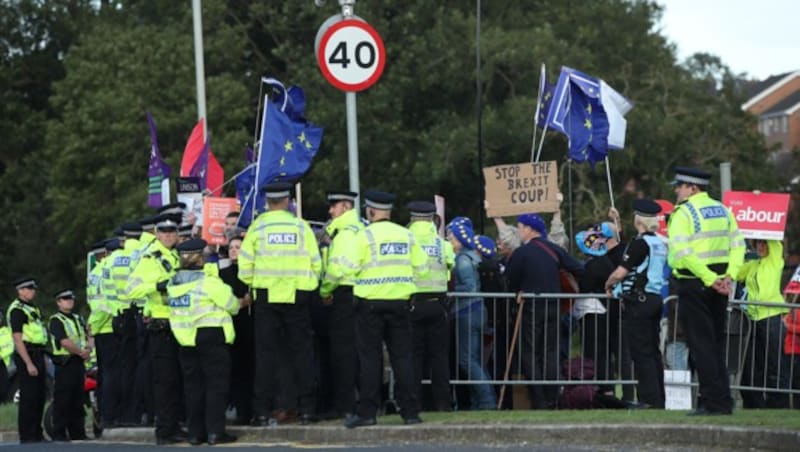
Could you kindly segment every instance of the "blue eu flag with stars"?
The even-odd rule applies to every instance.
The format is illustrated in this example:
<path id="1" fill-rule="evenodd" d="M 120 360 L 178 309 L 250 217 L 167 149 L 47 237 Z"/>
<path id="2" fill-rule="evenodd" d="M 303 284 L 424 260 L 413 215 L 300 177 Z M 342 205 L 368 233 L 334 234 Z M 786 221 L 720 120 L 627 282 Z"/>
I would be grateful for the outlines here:
<path id="1" fill-rule="evenodd" d="M 537 124 L 539 128 L 545 128 L 546 120 L 552 104 L 555 87 L 555 85 L 545 81 L 542 85 L 542 91 L 539 95 L 537 110 L 538 116 Z"/>
<path id="2" fill-rule="evenodd" d="M 267 102 L 265 108 L 265 116 L 262 128 L 258 176 L 258 186 L 262 187 L 266 184 L 278 181 L 284 181 L 293 182 L 302 177 L 309 168 L 313 158 L 320 146 L 324 130 L 300 118 L 293 120 L 274 102 Z"/>

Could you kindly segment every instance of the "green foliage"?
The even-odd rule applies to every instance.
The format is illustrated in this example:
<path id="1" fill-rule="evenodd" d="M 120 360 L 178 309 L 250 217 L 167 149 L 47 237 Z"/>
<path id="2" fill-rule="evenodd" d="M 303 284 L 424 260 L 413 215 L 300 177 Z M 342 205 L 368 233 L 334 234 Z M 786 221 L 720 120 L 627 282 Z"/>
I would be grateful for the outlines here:
<path id="1" fill-rule="evenodd" d="M 9 216 L 0 226 L 0 245 L 9 250 L 0 257 L 8 281 L 17 273 L 32 272 L 45 282 L 46 294 L 63 285 L 83 286 L 85 248 L 124 221 L 146 214 L 146 169 L 150 145 L 144 110 L 155 117 L 162 154 L 177 174 L 183 147 L 196 118 L 191 9 L 186 1 L 80 0 L 37 1 L 4 1 L 0 7 L 0 51 L 0 119 L 2 206 Z M 607 0 L 591 2 L 528 0 L 485 1 L 481 15 L 481 106 L 484 165 L 528 161 L 540 63 L 545 62 L 552 80 L 564 64 L 602 78 L 636 103 L 628 118 L 628 146 L 610 157 L 616 201 L 625 215 L 630 199 L 640 196 L 671 199 L 668 170 L 677 163 L 713 168 L 722 161 L 732 161 L 736 187 L 774 189 L 779 181 L 770 176 L 765 147 L 752 118 L 741 111 L 740 79 L 714 56 L 698 55 L 679 66 L 674 50 L 656 28 L 661 7 L 649 0 Z M 397 192 L 402 202 L 438 193 L 447 197 L 448 215 L 480 216 L 481 177 L 478 163 L 475 50 L 476 12 L 471 2 L 420 0 L 413 2 L 357 2 L 355 10 L 381 33 L 389 53 L 384 75 L 374 87 L 358 95 L 361 188 L 378 187 Z M 252 141 L 261 75 L 270 75 L 305 88 L 308 118 L 326 128 L 322 149 L 304 183 L 304 213 L 318 219 L 325 217 L 324 190 L 348 185 L 344 95 L 326 82 L 316 66 L 313 45 L 318 26 L 338 9 L 332 5 L 318 9 L 311 1 L 251 2 L 205 0 L 203 17 L 209 129 L 213 148 L 229 177 L 243 167 L 243 147 Z M 572 166 L 572 187 L 567 185 L 566 139 L 548 132 L 542 159 L 560 161 L 562 192 L 571 188 L 572 211 L 577 225 L 603 218 L 609 204 L 604 167 Z"/>

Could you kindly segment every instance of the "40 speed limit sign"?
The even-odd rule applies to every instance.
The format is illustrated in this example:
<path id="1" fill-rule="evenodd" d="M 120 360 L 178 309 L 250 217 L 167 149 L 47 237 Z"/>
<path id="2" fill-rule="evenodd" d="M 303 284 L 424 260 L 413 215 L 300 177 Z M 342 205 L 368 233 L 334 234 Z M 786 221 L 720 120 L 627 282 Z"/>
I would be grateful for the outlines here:
<path id="1" fill-rule="evenodd" d="M 386 59 L 386 55 L 383 41 L 375 29 L 365 22 L 353 19 L 348 19 L 334 23 L 323 34 L 317 49 L 317 58 L 320 69 L 325 78 L 338 89 L 348 92 L 356 92 L 364 90 L 373 85 L 380 77 L 383 71 Z"/>

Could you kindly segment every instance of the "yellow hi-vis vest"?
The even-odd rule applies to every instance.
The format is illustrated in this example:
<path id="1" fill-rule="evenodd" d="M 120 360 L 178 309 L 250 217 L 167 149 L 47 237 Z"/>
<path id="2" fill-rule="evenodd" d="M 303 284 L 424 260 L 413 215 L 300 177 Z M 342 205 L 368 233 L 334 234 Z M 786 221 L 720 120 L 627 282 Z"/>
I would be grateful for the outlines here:
<path id="1" fill-rule="evenodd" d="M 355 264 L 354 283 L 354 296 L 370 300 L 408 300 L 417 290 L 416 281 L 426 277 L 428 270 L 427 256 L 409 230 L 388 220 L 381 220 L 368 226 L 356 236 L 354 243 L 349 249 L 347 259 Z"/>
<path id="2" fill-rule="evenodd" d="M 85 349 L 87 342 L 87 338 L 83 322 L 76 313 L 67 314 L 59 312 L 50 317 L 52 321 L 54 319 L 60 322 L 63 326 L 68 339 L 72 341 L 78 349 Z M 58 356 L 67 356 L 71 354 L 67 349 L 63 348 L 53 335 L 51 335 L 52 347 L 52 354 Z"/>
<path id="3" fill-rule="evenodd" d="M 239 312 L 239 301 L 233 294 L 231 288 L 218 277 L 208 274 L 202 270 L 180 270 L 171 281 L 168 287 L 170 325 L 174 336 L 180 345 L 186 347 L 196 346 L 196 334 L 199 328 L 208 328 L 217 327 L 223 329 L 226 343 L 231 344 L 236 336 L 231 316 Z"/>
<path id="4" fill-rule="evenodd" d="M 7 367 L 10 362 L 10 358 L 14 351 L 14 345 L 12 333 L 10 328 L 7 323 L 2 321 L 2 314 L 0 314 L 0 321 L 3 325 L 0 329 L 0 360 L 1 358 Z"/>
<path id="5" fill-rule="evenodd" d="M 346 259 L 347 250 L 353 243 L 355 237 L 364 227 L 359 218 L 356 211 L 352 209 L 333 220 L 327 227 L 326 231 L 331 238 L 331 242 L 327 252 L 324 266 L 325 270 L 320 289 L 320 295 L 325 298 L 331 295 L 338 286 L 353 286 L 353 278 L 345 275 L 354 271 L 354 264 Z"/>
<path id="6" fill-rule="evenodd" d="M 177 272 L 179 265 L 179 258 L 176 252 L 165 247 L 160 241 L 156 241 L 149 248 L 148 253 L 141 257 L 136 267 L 131 274 L 126 289 L 126 299 L 146 299 L 143 315 L 156 319 L 169 319 L 169 309 L 166 296 L 158 291 L 157 284 L 162 281 L 169 280 Z"/>
<path id="7" fill-rule="evenodd" d="M 447 292 L 450 271 L 455 265 L 455 255 L 451 243 L 441 238 L 437 233 L 436 227 L 431 221 L 417 220 L 410 224 L 409 229 L 425 252 L 428 258 L 429 271 L 427 275 L 416 280 L 417 293 L 442 293 Z"/>
<path id="8" fill-rule="evenodd" d="M 743 262 L 745 250 L 745 244 L 734 216 L 724 205 L 713 199 L 705 192 L 699 192 L 677 206 L 670 218 L 668 228 L 669 249 L 668 254 L 668 262 L 677 278 L 695 277 L 700 279 L 706 287 L 711 286 L 717 278 L 727 276 L 736 277 Z M 727 264 L 724 274 L 717 274 L 708 267 L 714 264 Z"/>
<path id="9" fill-rule="evenodd" d="M 48 340 L 48 333 L 46 328 L 41 319 L 41 314 L 39 308 L 15 299 L 11 304 L 7 312 L 7 317 L 10 321 L 11 313 L 15 310 L 21 310 L 25 315 L 28 321 L 23 325 L 22 332 L 22 338 L 23 342 L 35 345 L 46 345 Z"/>
<path id="10" fill-rule="evenodd" d="M 91 311 L 88 320 L 90 330 L 93 335 L 112 333 L 112 320 L 117 311 L 117 300 L 116 296 L 115 285 L 110 284 L 111 291 L 107 293 L 103 275 L 105 271 L 110 275 L 109 259 L 103 259 L 92 270 L 87 281 L 87 286 L 86 290 L 88 303 Z"/>
<path id="11" fill-rule="evenodd" d="M 135 268 L 133 255 L 140 246 L 140 242 L 132 238 L 126 238 L 123 248 L 113 252 L 107 259 L 111 260 L 110 277 L 115 284 L 118 304 L 118 309 L 123 309 L 132 304 L 143 306 L 145 302 L 145 298 L 133 299 L 128 297 L 127 288 L 131 274 Z"/>
<path id="12" fill-rule="evenodd" d="M 744 282 L 747 289 L 747 300 L 759 302 L 767 302 L 784 303 L 784 296 L 781 290 L 781 280 L 784 263 L 782 242 L 777 240 L 767 240 L 768 256 L 744 263 L 735 279 Z M 788 309 L 777 307 L 747 305 L 747 314 L 753 320 L 757 321 L 777 315 L 782 315 L 788 313 Z"/>
<path id="13" fill-rule="evenodd" d="M 322 267 L 322 263 L 315 235 L 307 222 L 284 210 L 275 210 L 261 214 L 249 227 L 240 249 L 238 263 L 238 278 L 252 289 L 268 289 L 268 300 L 255 300 L 259 302 L 266 301 L 270 303 L 295 303 L 295 290 L 314 291 L 318 286 Z"/>

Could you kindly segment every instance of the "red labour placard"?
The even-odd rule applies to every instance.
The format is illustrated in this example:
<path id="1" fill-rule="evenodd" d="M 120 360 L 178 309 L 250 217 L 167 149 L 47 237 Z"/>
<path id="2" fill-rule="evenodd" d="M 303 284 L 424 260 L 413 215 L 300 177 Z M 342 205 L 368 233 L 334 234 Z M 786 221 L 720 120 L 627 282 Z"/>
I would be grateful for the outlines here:
<path id="1" fill-rule="evenodd" d="M 789 200 L 789 194 L 779 193 L 761 193 L 734 191 L 728 191 L 723 196 L 723 202 L 732 212 L 744 237 L 749 239 L 782 240 L 784 236 Z"/>

